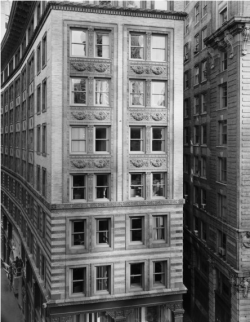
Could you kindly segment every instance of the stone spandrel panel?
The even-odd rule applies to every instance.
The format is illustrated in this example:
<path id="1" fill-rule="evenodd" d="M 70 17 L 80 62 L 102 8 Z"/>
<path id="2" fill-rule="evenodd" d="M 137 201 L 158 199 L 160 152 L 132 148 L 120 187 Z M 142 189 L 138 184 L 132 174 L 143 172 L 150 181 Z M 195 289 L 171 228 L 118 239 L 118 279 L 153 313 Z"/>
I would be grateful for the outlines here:
<path id="1" fill-rule="evenodd" d="M 99 170 L 110 170 L 111 168 L 111 162 L 110 158 L 101 157 L 97 158 L 87 158 L 79 156 L 77 157 L 70 157 L 70 170 L 83 170 L 81 169 L 88 170 L 95 170 L 95 172 Z"/>
<path id="2" fill-rule="evenodd" d="M 154 170 L 158 170 L 167 171 L 168 169 L 168 165 L 167 158 L 163 156 L 149 157 L 145 156 L 143 159 L 141 156 L 130 156 L 129 169 L 129 170 L 133 170 L 138 169 L 138 171 L 141 170 L 149 169 L 153 171 Z"/>
<path id="3" fill-rule="evenodd" d="M 78 77 L 91 74 L 98 74 L 95 76 L 108 75 L 112 74 L 112 66 L 109 60 L 83 59 L 70 58 L 70 75 L 73 76 L 78 76 Z"/>
<path id="4" fill-rule="evenodd" d="M 95 122 L 95 123 L 104 122 L 111 122 L 111 111 L 106 109 L 106 110 L 102 108 L 97 108 L 90 110 L 86 109 L 86 107 L 81 107 L 83 108 L 78 107 L 80 108 L 74 108 L 74 110 L 72 109 L 70 113 L 70 120 L 74 121 L 78 124 L 80 122 L 76 122 L 78 121 Z M 81 123 L 82 126 L 82 122 Z"/>

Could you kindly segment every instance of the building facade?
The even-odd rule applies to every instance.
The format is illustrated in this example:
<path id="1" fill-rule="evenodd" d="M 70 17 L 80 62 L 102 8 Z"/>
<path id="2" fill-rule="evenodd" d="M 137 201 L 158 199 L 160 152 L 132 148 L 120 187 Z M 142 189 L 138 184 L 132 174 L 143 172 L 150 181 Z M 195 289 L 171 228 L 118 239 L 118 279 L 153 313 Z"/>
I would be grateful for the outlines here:
<path id="1" fill-rule="evenodd" d="M 204 1 L 193 2 L 185 1 L 185 10 L 188 14 L 184 29 L 184 168 L 184 196 L 186 200 L 184 208 L 184 283 L 188 290 L 183 305 L 189 312 L 194 322 L 204 321 L 229 322 L 248 321 L 250 314 L 249 284 L 250 280 L 249 239 L 249 151 L 249 81 L 250 52 L 249 33 L 250 21 L 249 17 L 250 5 L 249 1 L 220 1 L 216 2 Z"/>
<path id="2" fill-rule="evenodd" d="M 182 159 L 183 150 L 182 137 L 183 67 L 182 60 L 184 11 L 182 2 L 99 1 L 73 2 L 18 1 L 13 3 L 7 32 L 2 43 L 1 105 L 2 137 L 2 259 L 10 265 L 16 256 L 22 259 L 22 273 L 15 282 L 15 290 L 27 322 L 40 321 L 62 322 L 161 321 L 182 322 L 182 296 L 186 292 L 182 278 L 183 245 L 182 226 L 183 203 L 182 188 L 183 182 Z"/>

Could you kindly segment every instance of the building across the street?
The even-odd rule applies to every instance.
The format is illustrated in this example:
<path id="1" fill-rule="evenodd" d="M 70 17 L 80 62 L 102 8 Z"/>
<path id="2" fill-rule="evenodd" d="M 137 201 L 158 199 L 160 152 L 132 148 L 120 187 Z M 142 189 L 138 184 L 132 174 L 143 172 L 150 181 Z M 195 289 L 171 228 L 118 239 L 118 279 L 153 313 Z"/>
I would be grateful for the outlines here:
<path id="1" fill-rule="evenodd" d="M 250 22 L 250 1 L 185 1 L 185 11 L 189 14 L 185 20 L 184 35 L 184 196 L 186 200 L 184 208 L 184 283 L 188 290 L 184 298 L 184 308 L 190 313 L 193 322 L 247 322 L 250 318 L 250 180 Z"/>
<path id="2" fill-rule="evenodd" d="M 116 321 L 139 322 L 181 322 L 183 318 L 182 298 L 186 290 L 183 284 L 183 193 L 183 171 L 182 166 L 183 144 L 183 59 L 183 21 L 186 15 L 182 2 L 166 1 L 85 1 L 79 2 L 47 1 L 16 1 L 12 6 L 7 30 L 1 45 L 1 90 L 2 230 L 2 260 L 13 268 L 13 288 L 27 322 L 112 322 Z"/>

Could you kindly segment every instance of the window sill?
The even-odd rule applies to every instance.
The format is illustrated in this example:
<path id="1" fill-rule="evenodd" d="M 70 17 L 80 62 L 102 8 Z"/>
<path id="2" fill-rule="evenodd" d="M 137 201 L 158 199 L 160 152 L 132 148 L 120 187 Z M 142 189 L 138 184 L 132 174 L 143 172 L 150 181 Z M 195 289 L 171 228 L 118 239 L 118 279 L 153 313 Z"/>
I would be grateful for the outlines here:
<path id="1" fill-rule="evenodd" d="M 110 199 L 104 198 L 97 198 L 99 199 L 95 199 L 92 201 L 97 202 L 110 202 Z"/>
<path id="2" fill-rule="evenodd" d="M 201 85 L 203 85 L 207 83 L 207 79 L 201 81 Z"/>
<path id="3" fill-rule="evenodd" d="M 227 145 L 220 145 L 216 146 L 216 148 L 226 148 L 227 150 Z"/>
<path id="4" fill-rule="evenodd" d="M 73 199 L 75 200 L 70 200 L 71 203 L 85 203 L 88 201 L 85 199 Z"/>
<path id="5" fill-rule="evenodd" d="M 202 117 L 203 116 L 206 116 L 207 114 L 207 112 L 201 112 Z"/>
<path id="6" fill-rule="evenodd" d="M 145 152 L 143 151 L 131 151 L 128 153 L 133 154 L 145 154 Z"/>
<path id="7" fill-rule="evenodd" d="M 87 107 L 87 104 L 75 103 L 70 103 L 70 107 L 78 107 L 82 106 L 83 107 Z"/>
<path id="8" fill-rule="evenodd" d="M 41 111 L 40 111 L 36 113 L 38 114 L 36 115 L 41 115 Z"/>
<path id="9" fill-rule="evenodd" d="M 48 110 L 46 109 L 44 109 L 43 108 L 42 113 L 44 113 Z"/>
<path id="10" fill-rule="evenodd" d="M 101 154 L 108 155 L 111 153 L 108 151 L 94 151 L 94 154 L 101 155 Z"/>
<path id="11" fill-rule="evenodd" d="M 206 148 L 207 148 L 207 144 L 203 143 L 201 143 L 201 147 Z"/>
<path id="12" fill-rule="evenodd" d="M 139 287 L 133 286 L 135 287 L 131 286 L 130 285 L 129 292 L 140 292 L 145 290 L 141 287 Z"/>
<path id="13" fill-rule="evenodd" d="M 102 245 L 104 246 L 99 245 L 97 246 L 95 246 L 92 250 L 92 252 L 102 252 L 109 251 L 113 249 L 114 248 L 109 245 Z"/>
<path id="14" fill-rule="evenodd" d="M 86 152 L 78 152 L 80 153 L 74 152 L 70 152 L 70 156 L 78 156 L 85 155 L 88 153 Z"/>
<path id="15" fill-rule="evenodd" d="M 219 181 L 216 181 L 216 183 L 222 185 L 226 187 L 227 185 L 227 183 Z"/>
<path id="16" fill-rule="evenodd" d="M 111 291 L 103 290 L 101 291 L 96 291 L 95 290 L 94 295 L 98 296 L 99 295 L 111 295 L 110 292 Z"/>
<path id="17" fill-rule="evenodd" d="M 164 196 L 153 196 L 152 195 L 151 200 L 160 200 L 158 199 L 163 200 L 168 199 Z"/>
<path id="18" fill-rule="evenodd" d="M 147 106 L 143 105 L 132 105 L 134 106 L 129 105 L 129 108 L 144 108 Z"/>
<path id="19" fill-rule="evenodd" d="M 227 110 L 227 107 L 221 107 L 223 108 L 219 108 L 215 111 L 217 111 Z"/>
<path id="20" fill-rule="evenodd" d="M 66 254 L 78 254 L 87 253 L 90 251 L 83 246 L 79 246 L 81 247 L 70 247 L 70 248 L 66 250 Z"/>
<path id="21" fill-rule="evenodd" d="M 42 67 L 42 71 L 47 65 L 47 63 L 45 63 Z"/>
<path id="22" fill-rule="evenodd" d="M 69 296 L 71 298 L 79 298 L 86 297 L 85 293 L 79 293 L 73 294 L 75 293 L 70 293 Z"/>
<path id="23" fill-rule="evenodd" d="M 48 155 L 46 153 L 42 153 L 42 156 L 45 157 Z"/>
<path id="24" fill-rule="evenodd" d="M 146 199 L 142 197 L 137 196 L 139 197 L 132 197 L 128 200 L 133 201 L 143 201 Z"/>

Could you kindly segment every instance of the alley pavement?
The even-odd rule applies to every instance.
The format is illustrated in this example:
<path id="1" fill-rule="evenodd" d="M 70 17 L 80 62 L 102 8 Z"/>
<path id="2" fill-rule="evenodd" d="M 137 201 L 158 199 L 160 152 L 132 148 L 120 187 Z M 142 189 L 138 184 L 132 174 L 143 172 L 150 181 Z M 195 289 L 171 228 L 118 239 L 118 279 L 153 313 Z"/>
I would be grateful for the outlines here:
<path id="1" fill-rule="evenodd" d="M 17 299 L 16 299 L 12 290 L 10 290 L 9 281 L 3 268 L 1 268 L 1 322 L 23 322 L 22 315 L 20 308 L 19 308 Z"/>

